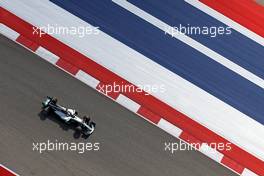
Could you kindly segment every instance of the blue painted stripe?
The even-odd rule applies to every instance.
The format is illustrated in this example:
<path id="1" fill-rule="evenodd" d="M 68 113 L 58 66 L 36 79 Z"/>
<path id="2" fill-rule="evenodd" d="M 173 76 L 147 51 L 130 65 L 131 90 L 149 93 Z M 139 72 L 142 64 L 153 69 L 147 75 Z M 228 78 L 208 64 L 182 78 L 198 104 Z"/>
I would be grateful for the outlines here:
<path id="1" fill-rule="evenodd" d="M 264 47 L 252 40 L 236 31 L 231 28 L 231 35 L 218 35 L 218 37 L 210 37 L 210 35 L 197 35 L 191 34 L 187 36 L 189 36 L 215 51 L 225 57 L 256 75 L 264 79 Z M 227 28 L 228 26 L 190 5 L 182 0 L 164 0 L 160 1 L 146 0 L 127 0 L 138 7 L 143 10 L 151 14 L 157 18 L 165 22 L 171 26 L 179 27 L 180 25 L 185 26 L 191 26 L 203 28 L 204 26 L 217 27 L 223 26 L 221 27 Z"/>
<path id="2" fill-rule="evenodd" d="M 131 13 L 108 0 L 91 0 L 87 1 L 83 0 L 76 1 L 72 0 L 51 0 L 55 3 L 73 14 L 95 26 L 99 26 L 103 31 L 130 47 L 175 73 L 203 89 L 218 98 L 253 118 L 264 125 L 264 90 L 237 74 L 192 48 L 176 39 L 164 34 L 164 31 L 162 31 Z"/>

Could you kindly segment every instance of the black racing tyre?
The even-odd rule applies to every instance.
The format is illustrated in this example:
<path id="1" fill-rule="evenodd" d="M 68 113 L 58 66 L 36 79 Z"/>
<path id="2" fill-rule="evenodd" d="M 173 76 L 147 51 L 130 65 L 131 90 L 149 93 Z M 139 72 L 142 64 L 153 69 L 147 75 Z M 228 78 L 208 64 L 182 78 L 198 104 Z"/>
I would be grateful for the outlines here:
<path id="1" fill-rule="evenodd" d="M 92 122 L 91 122 L 89 126 L 91 127 L 95 127 L 96 125 L 96 123 Z"/>
<path id="2" fill-rule="evenodd" d="M 58 101 L 58 100 L 55 96 L 52 100 L 52 102 L 56 105 Z"/>
<path id="3" fill-rule="evenodd" d="M 46 107 L 45 110 L 46 114 L 49 115 L 51 114 L 51 108 L 50 107 Z"/>

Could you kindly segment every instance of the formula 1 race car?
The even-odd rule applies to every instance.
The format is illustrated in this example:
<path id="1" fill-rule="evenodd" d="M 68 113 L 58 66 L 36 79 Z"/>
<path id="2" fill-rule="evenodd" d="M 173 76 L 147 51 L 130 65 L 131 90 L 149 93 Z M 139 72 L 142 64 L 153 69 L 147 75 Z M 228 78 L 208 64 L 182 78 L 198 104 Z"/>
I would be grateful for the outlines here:
<path id="1" fill-rule="evenodd" d="M 48 97 L 42 102 L 42 110 L 46 112 L 47 113 L 54 113 L 62 120 L 66 123 L 69 124 L 77 124 L 77 127 L 80 127 L 82 135 L 88 136 L 92 134 L 94 132 L 96 124 L 95 123 L 90 121 L 90 118 L 89 118 L 85 116 L 82 118 L 81 118 L 77 116 L 78 115 L 77 111 L 73 109 L 69 109 L 62 106 L 57 103 L 59 101 L 55 98 L 50 97 L 46 96 Z"/>

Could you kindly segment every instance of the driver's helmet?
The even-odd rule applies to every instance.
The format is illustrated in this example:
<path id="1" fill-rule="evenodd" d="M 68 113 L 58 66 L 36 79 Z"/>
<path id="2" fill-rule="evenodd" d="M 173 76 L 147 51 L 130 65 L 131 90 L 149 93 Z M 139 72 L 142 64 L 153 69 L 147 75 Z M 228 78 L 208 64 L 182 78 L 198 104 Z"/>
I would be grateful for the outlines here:
<path id="1" fill-rule="evenodd" d="M 67 113 L 71 116 L 76 115 L 78 114 L 76 110 L 72 109 L 67 109 Z"/>
<path id="2" fill-rule="evenodd" d="M 88 124 L 90 120 L 90 117 L 84 116 L 83 117 L 83 121 Z"/>

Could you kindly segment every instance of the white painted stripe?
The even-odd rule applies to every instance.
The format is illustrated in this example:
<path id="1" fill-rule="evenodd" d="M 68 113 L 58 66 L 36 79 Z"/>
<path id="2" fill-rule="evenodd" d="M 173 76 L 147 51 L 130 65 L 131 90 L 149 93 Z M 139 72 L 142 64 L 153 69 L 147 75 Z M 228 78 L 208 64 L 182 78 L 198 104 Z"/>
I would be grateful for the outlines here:
<path id="1" fill-rule="evenodd" d="M 199 149 L 199 151 L 207 156 L 212 159 L 220 163 L 222 159 L 224 156 L 223 154 L 212 148 L 208 145 L 204 143 L 203 143 Z"/>
<path id="2" fill-rule="evenodd" d="M 116 102 L 117 102 L 128 109 L 131 110 L 131 111 L 136 113 L 140 107 L 140 105 L 129 98 L 121 94 L 120 94 L 116 100 Z"/>
<path id="3" fill-rule="evenodd" d="M 75 76 L 75 77 L 89 86 L 95 89 L 96 89 L 97 85 L 101 82 L 98 80 L 86 73 L 81 70 L 79 70 Z"/>
<path id="4" fill-rule="evenodd" d="M 134 14 L 160 29 L 167 33 L 173 37 L 179 40 L 195 49 L 207 56 L 226 67 L 257 85 L 263 88 L 264 88 L 264 80 L 240 66 L 231 61 L 214 51 L 204 45 L 203 45 L 190 37 L 183 34 L 179 31 L 170 26 L 164 22 L 144 11 L 134 5 L 130 3 L 125 0 L 111 0 L 115 3 Z"/>
<path id="5" fill-rule="evenodd" d="M 35 52 L 35 53 L 47 61 L 55 65 L 55 64 L 59 59 L 59 57 L 54 54 L 46 49 L 40 46 Z"/>
<path id="6" fill-rule="evenodd" d="M 10 39 L 15 41 L 19 36 L 20 34 L 10 28 L 3 24 L 0 24 L 0 33 L 9 38 L 10 38 Z"/>
<path id="7" fill-rule="evenodd" d="M 242 173 L 241 176 L 258 176 L 258 175 L 249 170 L 250 169 L 245 168 Z"/>
<path id="8" fill-rule="evenodd" d="M 219 12 L 204 4 L 198 0 L 185 0 L 186 2 L 202 11 L 220 21 L 229 26 L 235 30 L 246 36 L 256 42 L 263 46 L 264 46 L 264 38 L 236 22 L 220 13 Z"/>
<path id="9" fill-rule="evenodd" d="M 177 138 L 179 138 L 179 137 L 182 132 L 182 130 L 169 122 L 164 119 L 161 118 L 157 125 L 157 126 L 173 136 Z"/>
<path id="10" fill-rule="evenodd" d="M 8 168 L 1 164 L 0 163 L 0 167 L 1 167 L 13 174 L 17 176 L 20 176 L 18 174 Z"/>

